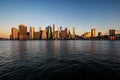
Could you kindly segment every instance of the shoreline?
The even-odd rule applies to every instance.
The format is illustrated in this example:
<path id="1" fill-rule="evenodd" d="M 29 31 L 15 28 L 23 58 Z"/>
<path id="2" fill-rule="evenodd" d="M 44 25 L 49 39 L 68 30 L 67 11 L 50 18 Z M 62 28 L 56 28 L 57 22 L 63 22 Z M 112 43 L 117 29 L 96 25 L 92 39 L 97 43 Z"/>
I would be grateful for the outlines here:
<path id="1" fill-rule="evenodd" d="M 100 41 L 104 40 L 109 41 L 119 41 L 120 39 L 113 40 L 107 39 L 64 39 L 52 40 L 54 39 L 50 40 L 45 39 L 43 40 L 13 40 L 7 39 L 5 40 L 0 40 L 1 41 L 71 41 L 69 40 L 74 41 L 79 41 L 77 40 L 86 41 Z"/>

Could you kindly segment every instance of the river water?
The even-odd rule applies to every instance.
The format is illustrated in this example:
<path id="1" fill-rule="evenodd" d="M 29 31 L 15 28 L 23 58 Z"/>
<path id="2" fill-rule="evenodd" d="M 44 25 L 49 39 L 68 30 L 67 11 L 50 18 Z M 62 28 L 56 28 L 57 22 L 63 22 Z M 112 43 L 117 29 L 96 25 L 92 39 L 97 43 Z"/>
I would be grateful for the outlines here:
<path id="1" fill-rule="evenodd" d="M 42 40 L 34 41 L 0 41 L 0 80 L 111 80 L 109 79 L 116 80 L 120 80 L 120 41 L 109 41 L 101 40 L 99 41 L 83 40 Z"/>

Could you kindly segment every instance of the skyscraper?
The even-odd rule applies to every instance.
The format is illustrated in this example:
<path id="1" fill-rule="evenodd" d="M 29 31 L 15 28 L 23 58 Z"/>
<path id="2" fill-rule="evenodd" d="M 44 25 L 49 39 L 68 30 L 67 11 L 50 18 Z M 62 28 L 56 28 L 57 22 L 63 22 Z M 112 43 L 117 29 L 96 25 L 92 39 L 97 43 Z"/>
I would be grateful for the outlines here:
<path id="1" fill-rule="evenodd" d="M 55 24 L 53 24 L 52 33 L 52 39 L 55 39 Z"/>
<path id="2" fill-rule="evenodd" d="M 52 32 L 56 31 L 55 30 L 55 24 L 53 24 L 53 27 Z"/>
<path id="3" fill-rule="evenodd" d="M 96 37 L 96 29 L 94 28 L 92 29 L 91 30 L 91 37 Z"/>
<path id="4" fill-rule="evenodd" d="M 60 33 L 58 32 L 60 32 L 58 27 L 57 35 L 57 39 L 61 38 L 60 37 Z"/>
<path id="5" fill-rule="evenodd" d="M 34 34 L 34 38 L 35 40 L 39 40 L 40 38 L 40 32 L 35 32 Z"/>
<path id="6" fill-rule="evenodd" d="M 12 32 L 11 39 L 16 40 L 18 39 L 18 29 L 14 28 L 12 28 L 11 31 Z"/>
<path id="7" fill-rule="evenodd" d="M 62 26 L 60 26 L 59 37 L 60 39 L 61 37 Z"/>
<path id="8" fill-rule="evenodd" d="M 73 27 L 73 37 L 75 37 L 75 27 Z"/>
<path id="9" fill-rule="evenodd" d="M 57 29 L 54 33 L 54 39 L 59 39 L 59 31 Z"/>
<path id="10" fill-rule="evenodd" d="M 47 31 L 46 30 L 42 30 L 41 33 L 41 39 L 43 40 L 47 39 Z"/>
<path id="11" fill-rule="evenodd" d="M 109 39 L 111 40 L 115 40 L 116 36 L 115 35 L 115 29 L 111 29 L 110 31 L 109 29 Z"/>
<path id="12" fill-rule="evenodd" d="M 109 32 L 109 36 L 115 36 L 115 29 L 110 29 Z"/>
<path id="13" fill-rule="evenodd" d="M 98 32 L 98 37 L 101 37 L 102 36 L 102 32 Z"/>
<path id="14" fill-rule="evenodd" d="M 29 39 L 33 40 L 31 39 L 34 39 L 34 35 L 35 31 L 34 32 L 34 27 L 30 27 L 29 38 Z"/>
<path id="15" fill-rule="evenodd" d="M 41 27 L 39 27 L 39 31 L 41 31 Z"/>
<path id="16" fill-rule="evenodd" d="M 60 32 L 62 30 L 62 26 L 60 26 Z"/>
<path id="17" fill-rule="evenodd" d="M 25 25 L 21 24 L 20 26 L 19 24 L 19 38 L 20 40 L 24 40 L 28 39 L 27 31 L 27 27 Z"/>
<path id="18" fill-rule="evenodd" d="M 68 36 L 67 29 L 66 27 L 65 30 L 61 30 L 60 36 L 61 34 L 60 38 L 63 39 L 67 39 Z"/>
<path id="19" fill-rule="evenodd" d="M 46 27 L 47 35 L 47 39 L 52 39 L 52 30 L 51 26 L 47 26 L 49 27 Z"/>

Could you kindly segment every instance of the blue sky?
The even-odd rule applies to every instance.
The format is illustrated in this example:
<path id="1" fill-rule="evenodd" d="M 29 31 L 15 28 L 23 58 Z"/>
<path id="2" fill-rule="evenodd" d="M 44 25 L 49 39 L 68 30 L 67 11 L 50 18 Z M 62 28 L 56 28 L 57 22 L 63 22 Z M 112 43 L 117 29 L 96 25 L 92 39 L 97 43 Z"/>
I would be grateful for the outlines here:
<path id="1" fill-rule="evenodd" d="M 18 28 L 19 23 L 20 24 L 24 24 L 29 27 L 31 26 L 35 27 L 36 31 L 38 30 L 41 25 L 42 29 L 43 29 L 49 25 L 55 24 L 56 25 L 56 29 L 60 26 L 62 26 L 64 30 L 65 26 L 71 30 L 74 25 L 75 25 L 77 34 L 82 34 L 83 32 L 90 31 L 90 29 L 95 27 L 97 30 L 98 31 L 107 32 L 110 28 L 119 29 L 120 31 L 120 0 L 0 0 L 0 37 L 8 37 L 11 31 L 11 28 L 14 27 Z"/>

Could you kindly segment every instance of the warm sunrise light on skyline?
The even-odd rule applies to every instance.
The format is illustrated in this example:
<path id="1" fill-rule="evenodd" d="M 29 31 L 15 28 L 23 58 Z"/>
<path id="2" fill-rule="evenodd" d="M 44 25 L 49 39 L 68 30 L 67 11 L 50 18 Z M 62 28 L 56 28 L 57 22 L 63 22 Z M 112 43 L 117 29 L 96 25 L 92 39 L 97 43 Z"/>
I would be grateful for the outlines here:
<path id="1" fill-rule="evenodd" d="M 39 30 L 40 25 L 42 28 L 43 29 L 49 25 L 55 24 L 56 28 L 56 29 L 61 26 L 64 28 L 66 27 L 71 30 L 75 25 L 76 29 L 76 33 L 79 34 L 81 34 L 87 31 L 89 31 L 93 28 L 95 27 L 97 30 L 97 31 L 106 32 L 110 29 L 115 29 L 120 30 L 120 0 L 0 0 L 0 37 L 5 37 L 9 38 L 9 36 L 11 32 L 11 28 L 14 27 L 18 28 L 18 25 L 21 24 L 25 24 L 28 28 L 31 26 L 35 27 L 36 32 L 38 30 Z"/>

